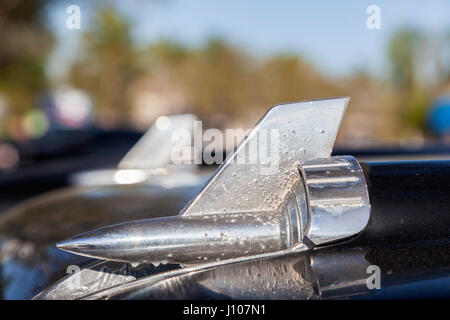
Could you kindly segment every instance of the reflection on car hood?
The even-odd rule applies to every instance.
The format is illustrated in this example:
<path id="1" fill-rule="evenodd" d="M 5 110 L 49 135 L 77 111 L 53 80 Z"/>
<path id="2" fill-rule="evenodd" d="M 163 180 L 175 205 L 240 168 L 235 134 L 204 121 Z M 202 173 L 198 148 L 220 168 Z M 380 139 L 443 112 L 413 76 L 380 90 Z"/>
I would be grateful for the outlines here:
<path id="1" fill-rule="evenodd" d="M 94 260 L 60 251 L 55 247 L 55 243 L 72 235 L 86 230 L 100 227 L 106 224 L 113 224 L 131 220 L 168 216 L 177 214 L 199 190 L 203 182 L 208 177 L 209 171 L 200 181 L 198 185 L 168 188 L 160 186 L 142 185 L 124 185 L 78 188 L 69 188 L 48 193 L 26 201 L 11 209 L 0 218 L 0 297 L 7 299 L 29 299 L 66 274 L 66 270 L 69 265 L 75 265 L 82 266 Z M 162 265 L 162 270 L 166 270 Z"/>

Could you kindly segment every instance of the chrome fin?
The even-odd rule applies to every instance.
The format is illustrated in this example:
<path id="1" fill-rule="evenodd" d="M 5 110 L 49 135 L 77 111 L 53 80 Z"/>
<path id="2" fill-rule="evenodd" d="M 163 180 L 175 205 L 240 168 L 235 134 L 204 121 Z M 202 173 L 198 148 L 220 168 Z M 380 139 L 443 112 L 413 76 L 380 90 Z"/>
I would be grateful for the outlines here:
<path id="1" fill-rule="evenodd" d="M 244 212 L 261 212 L 273 210 L 279 207 L 288 191 L 290 191 L 298 176 L 294 171 L 301 161 L 318 158 L 329 158 L 344 114 L 349 101 L 348 97 L 338 98 L 281 104 L 273 107 L 265 114 L 245 139 L 220 167 L 209 182 L 193 201 L 179 214 L 184 215 L 199 215 Z"/>

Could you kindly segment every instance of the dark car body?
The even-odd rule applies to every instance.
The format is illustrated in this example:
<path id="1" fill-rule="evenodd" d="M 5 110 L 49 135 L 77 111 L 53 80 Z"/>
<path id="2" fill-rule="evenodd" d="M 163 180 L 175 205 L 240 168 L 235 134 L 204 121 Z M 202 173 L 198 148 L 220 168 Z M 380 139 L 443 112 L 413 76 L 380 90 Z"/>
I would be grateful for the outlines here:
<path id="1" fill-rule="evenodd" d="M 104 298 L 147 299 L 156 298 L 179 299 L 215 298 L 226 299 L 322 299 L 327 298 L 364 299 L 449 298 L 450 276 L 450 229 L 450 161 L 428 161 L 367 162 L 363 165 L 369 189 L 373 213 L 368 228 L 358 236 L 341 243 L 331 244 L 312 251 L 202 268 L 184 269 L 177 265 L 159 265 L 143 264 L 135 266 L 114 262 L 103 262 L 56 250 L 55 243 L 76 233 L 124 221 L 176 215 L 195 195 L 212 171 L 200 169 L 198 174 L 204 177 L 201 182 L 193 185 L 167 188 L 162 186 L 146 184 L 67 188 L 28 200 L 15 207 L 0 219 L 1 249 L 1 281 L 2 297 L 6 299 L 29 299 L 56 282 L 56 292 L 47 292 L 47 297 L 60 298 Z M 70 273 L 69 267 L 73 265 L 92 270 L 100 277 L 116 275 L 125 271 L 131 278 L 117 280 L 76 294 L 62 290 L 66 284 L 60 279 Z M 369 266 L 378 266 L 381 272 L 381 288 L 369 290 L 366 282 L 371 274 Z"/>

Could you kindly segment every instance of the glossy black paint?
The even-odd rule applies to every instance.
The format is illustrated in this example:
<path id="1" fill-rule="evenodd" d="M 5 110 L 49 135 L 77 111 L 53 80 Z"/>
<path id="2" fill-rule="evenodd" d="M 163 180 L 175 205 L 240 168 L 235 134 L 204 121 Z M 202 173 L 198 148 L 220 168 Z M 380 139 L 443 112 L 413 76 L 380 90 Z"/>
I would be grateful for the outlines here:
<path id="1" fill-rule="evenodd" d="M 353 294 L 355 298 L 376 299 L 450 298 L 450 161 L 409 161 L 407 162 L 383 162 L 362 164 L 369 190 L 371 206 L 371 217 L 365 230 L 358 236 L 341 243 L 318 249 L 313 255 L 326 255 L 332 253 L 336 256 L 340 256 L 337 263 L 346 265 L 350 260 L 346 258 L 349 251 L 360 250 L 368 264 L 378 266 L 381 272 L 382 286 L 380 290 L 369 290 Z M 341 275 L 339 282 L 344 282 L 345 276 Z"/>
<path id="2" fill-rule="evenodd" d="M 402 243 L 409 243 L 417 241 L 428 241 L 445 240 L 450 238 L 450 161 L 411 161 L 410 162 L 388 163 L 366 163 L 362 165 L 365 173 L 369 191 L 371 206 L 371 217 L 368 225 L 359 238 L 355 240 L 359 245 L 370 246 L 375 246 L 383 244 Z"/>

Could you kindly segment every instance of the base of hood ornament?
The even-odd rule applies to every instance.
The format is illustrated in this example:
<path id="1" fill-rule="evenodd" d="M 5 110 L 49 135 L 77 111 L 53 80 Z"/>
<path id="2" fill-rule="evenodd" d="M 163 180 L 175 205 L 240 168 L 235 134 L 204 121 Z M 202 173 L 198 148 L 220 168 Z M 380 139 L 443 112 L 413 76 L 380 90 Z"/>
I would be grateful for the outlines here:
<path id="1" fill-rule="evenodd" d="M 363 171 L 357 160 L 353 157 L 349 156 L 341 156 L 339 157 L 332 157 L 325 159 L 319 159 L 304 161 L 300 167 L 301 176 L 305 185 L 308 207 L 309 225 L 306 232 L 306 237 L 316 245 L 319 245 L 332 242 L 352 236 L 362 231 L 368 223 L 370 216 L 370 206 L 368 190 Z"/>

